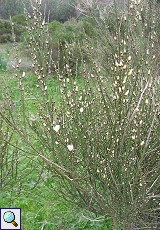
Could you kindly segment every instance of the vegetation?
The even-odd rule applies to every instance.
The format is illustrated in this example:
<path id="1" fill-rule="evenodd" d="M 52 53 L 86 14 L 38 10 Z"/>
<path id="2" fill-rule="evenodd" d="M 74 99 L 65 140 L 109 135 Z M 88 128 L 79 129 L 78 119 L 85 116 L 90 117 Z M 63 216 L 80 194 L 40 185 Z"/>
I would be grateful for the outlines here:
<path id="1" fill-rule="evenodd" d="M 18 25 L 26 26 L 26 18 L 24 14 L 16 14 L 18 15 L 14 15 L 12 18 L 12 22 L 17 24 Z"/>
<path id="2" fill-rule="evenodd" d="M 42 1 L 41 7 L 41 11 L 46 13 L 46 18 L 50 17 L 50 21 L 56 20 L 62 22 L 64 22 L 75 16 L 75 0 L 67 0 L 63 1 L 53 0 L 44 0 L 46 1 Z M 24 5 L 28 12 L 30 12 L 32 15 L 32 10 L 31 3 L 34 5 L 32 6 L 36 5 L 36 1 L 34 0 L 33 1 L 29 0 L 6 0 L 0 2 L 0 17 L 4 19 L 11 19 L 9 18 L 18 14 L 23 14 L 24 12 Z"/>
<path id="3" fill-rule="evenodd" d="M 11 17 L 18 14 L 23 14 L 24 12 L 24 3 L 23 5 L 24 1 L 22 0 L 4 0 L 6 1 L 1 1 L 0 4 L 0 17 L 4 19 L 10 19 L 10 17 Z M 31 0 L 25 0 L 25 7 L 28 9 L 26 10 L 31 10 L 30 1 Z"/>
<path id="4" fill-rule="evenodd" d="M 74 0 L 67 0 L 59 2 L 58 0 L 45 0 L 47 1 L 43 1 L 41 7 L 42 9 L 45 9 L 46 6 L 46 16 L 50 18 L 48 19 L 51 21 L 56 20 L 62 22 L 64 22 L 74 17 L 75 15 L 75 5 L 76 1 Z"/>
<path id="5" fill-rule="evenodd" d="M 7 20 L 0 19 L 0 43 L 2 43 L 13 42 L 14 38 L 13 40 L 13 33 L 14 31 L 15 39 L 17 42 L 20 41 L 21 36 L 24 32 L 25 31 L 25 27 L 24 27 L 21 22 L 21 24 L 12 24 L 12 22 Z"/>
<path id="6" fill-rule="evenodd" d="M 37 229 L 39 225 L 46 224 L 46 229 L 114 229 L 118 230 L 151 228 L 158 228 L 159 222 L 159 164 L 159 81 L 158 77 L 159 69 L 159 45 L 160 41 L 159 30 L 158 11 L 155 1 L 152 5 L 145 1 L 131 1 L 125 12 L 118 12 L 116 7 L 107 12 L 91 12 L 90 18 L 82 29 L 82 41 L 76 27 L 54 22 L 48 25 L 40 11 L 41 3 L 37 1 L 37 6 L 33 10 L 32 21 L 29 13 L 26 20 L 28 34 L 27 41 L 33 62 L 34 73 L 22 72 L 19 66 L 21 61 L 18 57 L 18 51 L 16 58 L 17 62 L 14 67 L 15 76 L 6 81 L 10 74 L 6 73 L 5 81 L 2 81 L 1 108 L 0 112 L 1 138 L 2 142 L 0 152 L 2 157 L 0 161 L 1 171 L 1 185 L 2 196 L 6 195 L 6 201 L 0 200 L 5 207 L 9 200 L 11 206 L 18 206 L 23 208 L 29 218 L 24 220 L 26 227 L 31 223 L 30 229 Z M 57 63 L 53 58 L 54 49 L 51 49 L 51 44 L 58 43 Z M 30 209 L 29 194 L 39 197 Z M 87 34 L 89 26 L 93 22 L 96 28 L 91 28 L 93 32 Z M 68 37 L 63 39 L 63 30 L 68 33 Z M 36 208 L 36 215 L 31 216 Z M 59 35 L 61 42 L 56 41 Z M 26 198 L 25 202 L 19 198 Z M 16 181 L 19 186 L 14 186 Z M 10 186 L 11 192 L 7 191 Z M 74 68 L 71 62 L 74 61 Z M 61 48 L 61 44 L 65 50 Z"/>
<path id="7" fill-rule="evenodd" d="M 0 56 L 0 70 L 5 71 L 7 68 L 7 60 L 8 58 L 6 53 L 1 53 Z"/>

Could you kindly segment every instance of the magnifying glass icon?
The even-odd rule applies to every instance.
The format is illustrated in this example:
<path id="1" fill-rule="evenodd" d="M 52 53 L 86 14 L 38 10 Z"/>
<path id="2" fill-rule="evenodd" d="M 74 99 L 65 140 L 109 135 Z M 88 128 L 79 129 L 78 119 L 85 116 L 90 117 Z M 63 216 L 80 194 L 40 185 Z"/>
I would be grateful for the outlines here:
<path id="1" fill-rule="evenodd" d="M 8 211 L 4 213 L 3 217 L 4 221 L 8 223 L 12 223 L 16 228 L 18 225 L 15 221 L 15 216 L 13 212 L 12 211 Z"/>

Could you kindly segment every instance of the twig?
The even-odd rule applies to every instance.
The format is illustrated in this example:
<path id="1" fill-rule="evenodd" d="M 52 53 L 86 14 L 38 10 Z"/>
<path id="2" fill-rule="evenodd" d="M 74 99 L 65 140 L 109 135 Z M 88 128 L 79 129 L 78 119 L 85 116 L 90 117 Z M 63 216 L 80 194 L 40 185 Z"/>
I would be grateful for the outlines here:
<path id="1" fill-rule="evenodd" d="M 143 96 L 148 86 L 149 82 L 150 81 L 148 81 L 142 92 L 136 107 L 135 110 L 134 110 L 132 115 L 130 119 L 130 123 L 132 121 L 135 115 L 139 108 L 141 102 L 143 98 Z"/>
<path id="2" fill-rule="evenodd" d="M 37 222 L 43 225 L 42 226 L 40 230 L 44 230 L 46 225 L 51 224 L 55 224 L 47 221 L 44 222 Z"/>
<path id="3" fill-rule="evenodd" d="M 49 223 L 47 222 L 43 222 L 43 226 L 42 224 L 41 230 L 44 230 L 46 225 Z"/>
<path id="4" fill-rule="evenodd" d="M 153 183 L 147 192 L 147 194 L 148 194 L 155 184 L 158 180 L 160 176 L 160 174 Z"/>
<path id="5" fill-rule="evenodd" d="M 100 217 L 100 218 L 93 219 L 87 218 L 89 217 L 84 216 L 84 214 L 82 214 L 82 217 L 86 219 L 87 220 L 91 221 L 92 222 L 99 222 L 103 221 L 103 219 L 99 219 L 102 218 L 103 218 L 107 215 Z"/>

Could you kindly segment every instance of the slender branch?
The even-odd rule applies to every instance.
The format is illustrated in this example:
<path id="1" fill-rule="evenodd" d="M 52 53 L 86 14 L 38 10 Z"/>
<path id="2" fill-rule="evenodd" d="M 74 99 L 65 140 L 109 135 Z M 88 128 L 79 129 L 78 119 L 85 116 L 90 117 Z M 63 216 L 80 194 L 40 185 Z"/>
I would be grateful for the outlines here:
<path id="1" fill-rule="evenodd" d="M 158 180 L 160 176 L 160 175 L 159 175 L 150 187 L 148 191 L 147 192 L 148 195 L 149 193 Z"/>

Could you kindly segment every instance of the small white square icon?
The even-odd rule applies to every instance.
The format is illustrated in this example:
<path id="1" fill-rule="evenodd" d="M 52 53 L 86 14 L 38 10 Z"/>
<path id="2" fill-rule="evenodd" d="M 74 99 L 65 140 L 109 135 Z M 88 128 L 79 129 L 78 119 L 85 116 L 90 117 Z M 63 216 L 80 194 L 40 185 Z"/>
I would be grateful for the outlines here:
<path id="1" fill-rule="evenodd" d="M 0 230 L 21 230 L 21 209 L 19 208 L 1 208 L 0 211 Z"/>

